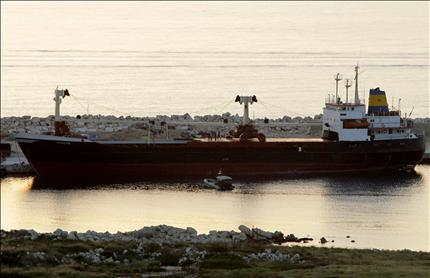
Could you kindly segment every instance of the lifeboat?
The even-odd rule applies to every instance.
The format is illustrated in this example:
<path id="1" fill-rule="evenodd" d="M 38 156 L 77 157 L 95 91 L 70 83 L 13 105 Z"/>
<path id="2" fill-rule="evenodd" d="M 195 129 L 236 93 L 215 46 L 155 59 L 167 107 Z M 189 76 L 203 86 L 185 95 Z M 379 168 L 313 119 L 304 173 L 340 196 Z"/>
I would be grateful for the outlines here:
<path id="1" fill-rule="evenodd" d="M 367 120 L 344 120 L 343 123 L 343 128 L 368 128 L 369 126 L 369 122 L 368 124 Z"/>

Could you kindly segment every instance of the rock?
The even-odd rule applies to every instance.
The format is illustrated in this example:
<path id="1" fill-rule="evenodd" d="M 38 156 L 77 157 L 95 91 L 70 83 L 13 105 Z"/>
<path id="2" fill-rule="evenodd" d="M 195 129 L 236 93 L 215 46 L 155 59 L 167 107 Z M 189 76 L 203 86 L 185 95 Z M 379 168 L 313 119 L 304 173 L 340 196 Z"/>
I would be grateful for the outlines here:
<path id="1" fill-rule="evenodd" d="M 284 237 L 284 234 L 282 232 L 276 231 L 273 234 L 273 235 L 272 239 L 274 243 L 280 244 L 287 241 L 285 239 Z"/>
<path id="2" fill-rule="evenodd" d="M 247 237 L 245 233 L 241 232 L 241 233 L 236 234 L 232 236 L 233 243 L 234 242 L 238 242 L 247 240 Z"/>
<path id="3" fill-rule="evenodd" d="M 256 240 L 263 239 L 271 240 L 273 237 L 274 233 L 265 231 L 258 228 L 255 228 L 251 231 L 253 231 L 254 237 Z"/>
<path id="4" fill-rule="evenodd" d="M 250 229 L 244 225 L 240 225 L 238 228 L 241 232 L 247 236 L 247 237 L 252 238 L 252 233 L 251 229 Z"/>
<path id="5" fill-rule="evenodd" d="M 156 232 L 154 228 L 152 227 L 143 227 L 142 229 L 134 231 L 129 233 L 130 234 L 134 237 L 139 238 L 137 239 L 153 237 Z"/>
<path id="6" fill-rule="evenodd" d="M 303 237 L 305 238 L 300 238 L 299 237 L 298 242 L 308 243 L 309 241 L 313 241 L 313 238 Z"/>
<path id="7" fill-rule="evenodd" d="M 29 235 L 31 240 L 34 240 L 38 238 L 39 236 L 39 235 L 35 230 L 31 229 L 29 230 L 28 231 Z"/>
<path id="8" fill-rule="evenodd" d="M 320 240 L 320 243 L 323 244 L 327 243 L 327 241 L 323 236 Z"/>
<path id="9" fill-rule="evenodd" d="M 67 238 L 67 239 L 72 240 L 78 240 L 78 235 L 76 231 L 72 231 L 68 233 Z"/>
<path id="10" fill-rule="evenodd" d="M 31 253 L 31 256 L 36 259 L 40 261 L 45 261 L 46 259 L 46 253 L 44 252 L 33 252 L 35 253 Z"/>
<path id="11" fill-rule="evenodd" d="M 59 228 L 57 229 L 53 232 L 53 234 L 56 238 L 57 236 L 57 239 L 66 238 L 68 236 L 68 232 L 66 231 L 64 231 Z"/>
<path id="12" fill-rule="evenodd" d="M 273 233 L 273 239 L 278 240 L 283 240 L 284 238 L 284 234 L 282 232 L 276 231 Z"/>
<path id="13" fill-rule="evenodd" d="M 290 261 L 293 263 L 297 263 L 300 259 L 300 255 L 299 254 L 295 254 L 291 259 Z"/>
<path id="14" fill-rule="evenodd" d="M 285 237 L 286 242 L 298 242 L 299 240 L 294 234 L 290 234 Z"/>
<path id="15" fill-rule="evenodd" d="M 187 227 L 186 230 L 187 233 L 191 235 L 196 236 L 197 234 L 197 230 L 191 227 Z"/>
<path id="16" fill-rule="evenodd" d="M 243 257 L 243 259 L 249 263 L 250 262 L 254 260 L 277 261 L 282 261 L 287 260 L 291 257 L 287 254 L 284 254 L 278 251 L 274 253 L 273 253 L 271 249 L 265 249 L 265 251 L 263 252 L 257 253 L 253 253 Z"/>
<path id="17" fill-rule="evenodd" d="M 74 231 L 69 232 L 58 229 L 52 233 L 47 235 L 51 236 L 53 240 L 59 240 L 63 239 L 102 242 L 107 241 L 137 241 L 138 247 L 132 250 L 140 256 L 146 255 L 144 251 L 144 245 L 149 244 L 156 244 L 161 245 L 166 244 L 187 243 L 199 243 L 203 244 L 212 243 L 223 243 L 228 244 L 241 242 L 249 240 L 276 243 L 281 243 L 287 240 L 294 241 L 298 240 L 292 233 L 284 238 L 284 234 L 278 231 L 272 232 L 267 231 L 257 228 L 250 229 L 244 225 L 239 226 L 240 232 L 232 231 L 219 231 L 213 230 L 206 234 L 198 234 L 196 229 L 188 226 L 186 229 L 163 225 L 144 227 L 141 229 L 125 233 L 119 232 L 112 234 L 108 232 L 103 233 L 92 231 L 81 233 Z M 13 237 L 30 239 L 39 237 L 39 234 L 33 230 L 14 230 L 9 233 L 4 231 L 1 234 L 2 237 L 14 236 Z M 86 255 L 91 262 L 95 260 L 94 256 L 100 256 L 105 251 L 101 248 L 97 248 Z M 120 257 L 128 252 L 126 249 L 121 251 L 120 255 L 113 254 L 113 259 L 118 260 L 122 258 Z M 299 240 L 313 240 L 305 238 Z"/>
<path id="18" fill-rule="evenodd" d="M 262 229 L 257 228 L 253 228 L 252 230 L 247 227 L 243 225 L 240 225 L 239 228 L 240 231 L 249 238 L 258 241 L 270 241 L 278 243 L 284 242 L 284 236 L 282 232 L 276 231 L 274 233 L 262 230 Z"/>
<path id="19" fill-rule="evenodd" d="M 190 116 L 191 115 L 187 113 L 183 115 L 182 118 L 186 121 L 191 121 L 194 119 Z"/>

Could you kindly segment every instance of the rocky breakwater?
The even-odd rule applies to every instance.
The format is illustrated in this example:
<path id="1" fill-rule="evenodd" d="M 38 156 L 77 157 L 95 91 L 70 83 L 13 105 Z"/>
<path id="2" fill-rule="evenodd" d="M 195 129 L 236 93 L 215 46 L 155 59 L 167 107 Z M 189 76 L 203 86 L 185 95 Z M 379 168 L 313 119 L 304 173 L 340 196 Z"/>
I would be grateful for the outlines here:
<path id="1" fill-rule="evenodd" d="M 45 238 L 53 240 L 74 240 L 100 242 L 115 241 L 132 241 L 144 244 L 148 243 L 161 245 L 166 244 L 189 243 L 197 244 L 216 243 L 226 243 L 231 244 L 248 241 L 280 244 L 286 242 L 299 242 L 304 241 L 291 234 L 285 237 L 283 233 L 278 231 L 273 232 L 267 231 L 257 228 L 249 228 L 243 224 L 238 227 L 239 231 L 217 231 L 213 230 L 206 234 L 198 234 L 193 227 L 181 228 L 165 225 L 154 226 L 144 227 L 142 229 L 126 232 L 116 232 L 118 233 L 87 231 L 88 232 L 66 231 L 58 229 L 51 233 L 39 233 L 32 229 L 28 230 L 14 230 L 8 231 L 0 230 L 1 238 L 16 237 L 24 239 L 35 240 L 41 238 Z M 313 239 L 306 238 L 308 241 Z"/>
<path id="2" fill-rule="evenodd" d="M 191 117 L 189 114 L 168 116 L 164 115 L 159 115 L 155 117 L 140 117 L 104 115 L 88 115 L 66 116 L 62 117 L 68 124 L 72 133 L 96 140 L 117 140 L 121 141 L 132 140 L 164 140 L 181 139 L 226 137 L 233 128 L 242 122 L 242 117 L 228 113 L 220 115 L 207 115 Z M 54 125 L 54 115 L 46 117 L 33 117 L 29 116 L 13 117 L 1 117 L 1 123 L 0 136 L 2 141 L 11 143 L 13 150 L 11 156 L 2 162 L 2 169 L 8 174 L 15 174 L 32 173 L 32 169 L 26 160 L 18 146 L 14 141 L 14 134 L 23 133 L 53 135 Z M 320 131 L 318 125 L 321 116 L 317 114 L 314 118 L 308 117 L 303 118 L 299 117 L 292 118 L 287 116 L 277 119 L 256 119 L 255 123 L 261 131 L 269 137 L 319 136 Z M 313 124 L 318 126 L 304 126 L 304 124 Z"/>
<path id="3" fill-rule="evenodd" d="M 220 115 L 208 115 L 191 117 L 189 114 L 168 116 L 164 115 L 159 115 L 155 117 L 144 117 L 91 115 L 63 116 L 63 120 L 67 122 L 70 127 L 72 132 L 79 134 L 89 134 L 94 136 L 100 140 L 132 140 L 145 139 L 149 136 L 153 139 L 165 140 L 168 139 L 219 136 L 226 136 L 231 129 L 236 125 L 241 123 L 242 117 L 228 113 Z M 317 115 L 313 117 L 295 117 L 293 118 L 286 116 L 276 119 L 255 119 L 254 121 L 261 131 L 269 137 L 314 136 L 318 136 L 320 132 L 319 127 L 321 119 L 321 115 Z M 13 138 L 13 134 L 20 133 L 45 134 L 52 134 L 54 118 L 53 116 L 41 117 L 21 116 L 23 117 L 1 117 L 1 138 Z"/>

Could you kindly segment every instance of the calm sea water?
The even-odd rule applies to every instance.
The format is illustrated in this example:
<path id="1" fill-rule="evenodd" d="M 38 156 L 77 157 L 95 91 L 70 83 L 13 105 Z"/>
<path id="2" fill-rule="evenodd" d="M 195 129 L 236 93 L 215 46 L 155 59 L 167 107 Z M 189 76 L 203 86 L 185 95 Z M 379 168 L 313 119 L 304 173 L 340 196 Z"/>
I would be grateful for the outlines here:
<path id="1" fill-rule="evenodd" d="M 314 238 L 317 244 L 318 239 L 323 236 L 336 242 L 327 245 L 344 247 L 424 250 L 430 250 L 429 241 L 429 166 L 416 166 L 416 173 L 405 175 L 352 176 L 288 179 L 254 182 L 237 181 L 235 190 L 231 192 L 221 192 L 203 188 L 201 181 L 174 183 L 144 183 L 105 187 L 100 186 L 90 189 L 56 190 L 31 188 L 32 177 L 15 178 L 11 177 L 1 180 L 1 229 L 33 228 L 45 232 L 52 231 L 59 227 L 66 230 L 127 231 L 150 225 L 166 224 L 181 227 L 193 226 L 200 232 L 207 232 L 212 229 L 221 230 L 236 230 L 240 224 L 258 227 L 272 231 L 279 230 L 287 234 L 292 233 L 300 237 L 309 236 Z M 356 242 L 350 243 L 353 238 Z"/>
<path id="2" fill-rule="evenodd" d="M 360 97 L 364 97 L 369 88 L 378 86 L 387 91 L 388 101 L 397 104 L 400 97 L 402 110 L 416 117 L 426 117 L 429 113 L 429 2 L 412 3 L 328 2 L 315 3 L 287 2 L 190 2 L 143 2 L 47 2 L 1 2 L 1 116 L 20 115 L 45 116 L 54 112 L 53 93 L 57 84 L 69 89 L 73 97 L 63 100 L 62 113 L 72 115 L 87 113 L 120 115 L 197 114 L 240 112 L 240 107 L 232 101 L 237 94 L 256 94 L 261 101 L 252 107 L 252 115 L 269 117 L 314 115 L 321 113 L 324 100 L 328 93 L 334 93 L 333 74 L 339 72 L 352 79 L 354 66 L 358 60 L 362 68 L 360 88 Z M 343 84 L 340 93 L 344 95 Z"/>

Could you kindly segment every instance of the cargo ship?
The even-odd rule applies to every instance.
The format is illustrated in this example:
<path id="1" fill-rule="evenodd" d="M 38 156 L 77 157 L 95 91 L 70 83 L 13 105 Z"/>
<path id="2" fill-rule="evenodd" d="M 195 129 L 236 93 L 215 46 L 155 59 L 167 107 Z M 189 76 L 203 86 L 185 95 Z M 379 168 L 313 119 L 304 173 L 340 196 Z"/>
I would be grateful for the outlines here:
<path id="1" fill-rule="evenodd" d="M 237 96 L 235 101 L 244 106 L 243 122 L 225 138 L 195 138 L 187 140 L 154 141 L 105 141 L 71 136 L 66 124 L 59 115 L 60 100 L 69 94 L 67 90 L 55 90 L 56 111 L 55 135 L 16 134 L 16 140 L 41 181 L 54 181 L 62 183 L 83 180 L 90 182 L 121 182 L 151 179 L 190 178 L 200 178 L 217 174 L 220 170 L 232 177 L 271 177 L 280 175 L 301 174 L 352 173 L 366 171 L 379 171 L 412 169 L 422 159 L 425 149 L 424 138 L 412 131 L 412 121 L 406 118 L 402 118 L 399 110 L 389 109 L 385 92 L 377 88 L 370 90 L 367 111 L 366 106 L 358 97 L 358 64 L 355 68 L 355 95 L 352 101 L 348 100 L 348 90 L 352 82 L 346 81 L 346 98 L 342 101 L 338 93 L 338 84 L 341 79 L 340 74 L 336 74 L 336 94 L 327 98 L 323 112 L 321 138 L 268 138 L 258 131 L 249 117 L 249 106 L 257 101 L 257 96 Z"/>

